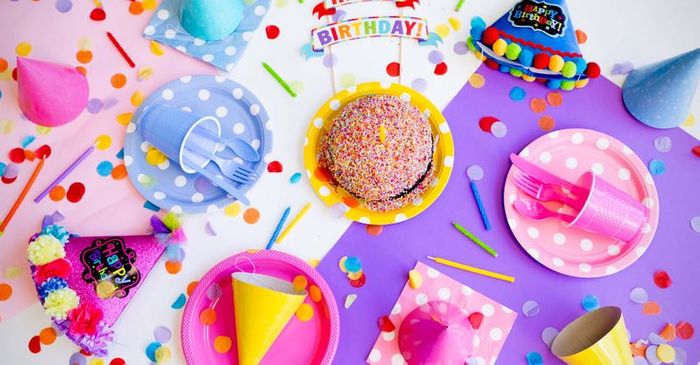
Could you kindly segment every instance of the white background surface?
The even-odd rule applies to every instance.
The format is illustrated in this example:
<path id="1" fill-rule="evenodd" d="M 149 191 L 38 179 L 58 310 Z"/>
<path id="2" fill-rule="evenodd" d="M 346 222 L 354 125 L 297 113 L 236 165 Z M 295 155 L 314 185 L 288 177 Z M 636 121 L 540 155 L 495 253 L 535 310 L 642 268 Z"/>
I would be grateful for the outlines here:
<path id="1" fill-rule="evenodd" d="M 150 275 L 115 327 L 117 335 L 109 357 L 120 356 L 130 364 L 146 364 L 145 348 L 153 339 L 152 330 L 159 325 L 168 326 L 173 332 L 173 340 L 167 344 L 174 353 L 173 364 L 184 364 L 180 351 L 179 326 L 182 310 L 171 310 L 170 305 L 192 280 L 196 280 L 220 260 L 243 249 L 263 247 L 284 208 L 291 205 L 293 214 L 307 202 L 314 204 L 308 214 L 278 248 L 309 260 L 322 258 L 350 224 L 347 220 L 337 217 L 314 196 L 305 179 L 299 184 L 290 186 L 288 179 L 292 172 L 302 171 L 301 150 L 307 124 L 317 107 L 333 93 L 331 70 L 322 66 L 320 57 L 306 61 L 299 54 L 299 48 L 308 38 L 308 32 L 321 22 L 310 16 L 314 2 L 307 0 L 303 6 L 295 2 L 283 8 L 272 6 L 241 62 L 229 76 L 253 90 L 265 105 L 274 123 L 274 155 L 285 162 L 285 174 L 265 175 L 248 196 L 264 214 L 256 225 L 246 225 L 240 217 L 233 221 L 221 213 L 187 217 L 186 230 L 189 239 L 186 262 L 180 275 L 169 275 L 160 263 Z M 572 0 L 568 4 L 575 27 L 588 33 L 588 42 L 581 47 L 584 56 L 599 63 L 606 77 L 616 62 L 631 61 L 637 66 L 663 59 L 700 46 L 700 25 L 696 18 L 700 11 L 700 2 L 695 0 L 637 1 Z M 425 95 L 443 109 L 479 65 L 474 55 L 456 55 L 452 49 L 455 43 L 466 39 L 470 17 L 479 14 L 490 23 L 510 8 L 514 1 L 467 0 L 461 13 L 454 13 L 454 0 L 423 0 L 413 15 L 427 17 L 431 27 L 443 23 L 450 17 L 457 17 L 463 26 L 457 31 L 452 30 L 440 47 L 450 68 L 447 78 L 433 75 L 426 55 L 433 47 L 420 47 L 408 40 L 402 41 L 402 83 L 407 84 L 418 76 L 429 80 Z M 27 343 L 37 330 L 49 324 L 38 302 L 13 318 L 4 318 L 0 325 L 0 352 L 3 364 L 64 364 L 77 348 L 64 337 L 35 355 L 27 351 Z M 333 46 L 338 63 L 335 69 L 336 80 L 343 73 L 353 73 L 357 82 L 392 79 L 383 71 L 386 62 L 399 56 L 398 40 L 364 40 Z M 261 60 L 274 60 L 279 73 L 304 82 L 304 91 L 299 98 L 292 99 L 268 77 L 261 78 L 258 69 Z M 343 7 L 349 18 L 370 15 L 396 15 L 400 11 L 384 3 L 363 3 Z M 265 41 L 264 28 L 268 24 L 277 24 L 285 31 L 286 41 L 272 45 Z M 209 220 L 219 234 L 215 237 L 206 234 L 204 227 Z M 700 115 L 700 103 L 696 97 L 692 114 Z M 695 122 L 694 135 L 700 136 L 700 123 Z M 11 4 L 0 4 L 0 12 L 11 8 Z M 612 79 L 620 85 L 624 77 L 615 75 Z M 124 25 L 140 27 L 144 24 Z"/>

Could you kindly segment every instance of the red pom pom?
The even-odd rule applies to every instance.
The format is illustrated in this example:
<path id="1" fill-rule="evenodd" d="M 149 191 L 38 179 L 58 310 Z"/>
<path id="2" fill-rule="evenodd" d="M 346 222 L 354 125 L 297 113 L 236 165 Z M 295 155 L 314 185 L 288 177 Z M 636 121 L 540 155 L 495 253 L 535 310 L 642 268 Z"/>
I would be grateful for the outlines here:
<path id="1" fill-rule="evenodd" d="M 601 71 L 600 67 L 597 63 L 593 62 L 589 62 L 585 71 L 585 74 L 590 78 L 596 78 L 600 76 Z"/>
<path id="2" fill-rule="evenodd" d="M 549 64 L 550 57 L 547 54 L 543 53 L 539 53 L 534 57 L 532 65 L 534 68 L 541 69 L 547 69 Z"/>
<path id="3" fill-rule="evenodd" d="M 498 70 L 499 68 L 499 64 L 493 60 L 491 59 L 486 59 L 485 62 L 486 66 L 494 70 Z"/>
<path id="4" fill-rule="evenodd" d="M 481 41 L 485 44 L 490 46 L 491 45 L 499 38 L 499 33 L 497 29 L 492 27 L 489 27 L 483 32 Z"/>

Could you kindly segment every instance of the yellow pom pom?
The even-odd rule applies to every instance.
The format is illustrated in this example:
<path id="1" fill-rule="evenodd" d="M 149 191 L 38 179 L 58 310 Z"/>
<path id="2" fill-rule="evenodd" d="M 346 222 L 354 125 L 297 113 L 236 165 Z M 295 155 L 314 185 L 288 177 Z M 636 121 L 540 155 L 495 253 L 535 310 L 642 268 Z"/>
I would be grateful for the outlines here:
<path id="1" fill-rule="evenodd" d="M 74 290 L 67 288 L 61 288 L 63 289 L 56 290 L 48 294 L 44 302 L 44 310 L 46 315 L 56 319 L 64 319 L 67 317 L 67 313 L 71 310 L 78 307 L 79 303 L 79 298 Z"/>
<path id="2" fill-rule="evenodd" d="M 531 82 L 535 81 L 535 77 L 528 75 L 524 74 L 521 76 L 523 80 L 527 82 Z"/>
<path id="3" fill-rule="evenodd" d="M 166 346 L 161 346 L 156 349 L 154 356 L 157 364 L 161 364 L 170 362 L 172 355 L 171 350 Z"/>
<path id="4" fill-rule="evenodd" d="M 42 234 L 29 244 L 27 251 L 29 261 L 35 265 L 43 265 L 60 258 L 65 257 L 65 251 L 63 246 L 59 240 L 52 235 Z"/>
<path id="5" fill-rule="evenodd" d="M 503 56 L 506 52 L 507 48 L 508 45 L 506 41 L 500 38 L 494 42 L 492 46 L 492 48 L 495 54 L 499 56 Z"/>
<path id="6" fill-rule="evenodd" d="M 558 72 L 562 70 L 563 67 L 565 62 L 563 58 L 561 56 L 557 55 L 553 55 L 550 59 L 549 64 L 549 69 L 554 72 Z"/>
<path id="7" fill-rule="evenodd" d="M 586 79 L 582 79 L 575 82 L 575 87 L 578 88 L 582 88 L 586 86 L 588 84 L 589 80 L 587 77 Z"/>

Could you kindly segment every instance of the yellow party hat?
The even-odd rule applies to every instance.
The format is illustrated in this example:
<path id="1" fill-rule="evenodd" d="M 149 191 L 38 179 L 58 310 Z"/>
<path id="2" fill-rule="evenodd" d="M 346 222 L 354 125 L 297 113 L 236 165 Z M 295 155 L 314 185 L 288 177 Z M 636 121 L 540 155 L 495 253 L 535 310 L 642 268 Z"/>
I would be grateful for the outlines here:
<path id="1" fill-rule="evenodd" d="M 296 292 L 291 282 L 265 275 L 250 273 L 239 272 L 232 274 L 236 331 L 239 365 L 255 365 L 259 364 L 269 349 L 307 296 L 307 291 Z"/>

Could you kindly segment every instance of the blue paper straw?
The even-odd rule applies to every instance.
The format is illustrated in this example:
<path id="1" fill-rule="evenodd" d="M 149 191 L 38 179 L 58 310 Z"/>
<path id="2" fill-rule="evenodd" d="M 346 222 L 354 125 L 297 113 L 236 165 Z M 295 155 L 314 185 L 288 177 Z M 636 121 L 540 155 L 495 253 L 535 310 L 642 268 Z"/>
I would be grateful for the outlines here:
<path id="1" fill-rule="evenodd" d="M 284 212 L 269 241 L 265 249 L 267 250 L 271 249 L 272 246 L 276 240 L 284 224 L 290 213 L 291 209 L 290 207 L 287 207 Z"/>
<path id="2" fill-rule="evenodd" d="M 481 216 L 485 228 L 488 232 L 491 228 L 491 226 L 484 207 L 479 193 L 475 182 L 470 180 L 470 186 L 475 200 Z"/>

